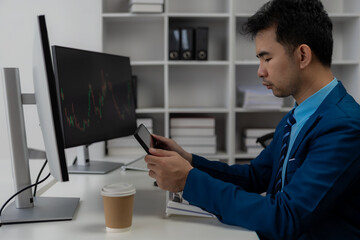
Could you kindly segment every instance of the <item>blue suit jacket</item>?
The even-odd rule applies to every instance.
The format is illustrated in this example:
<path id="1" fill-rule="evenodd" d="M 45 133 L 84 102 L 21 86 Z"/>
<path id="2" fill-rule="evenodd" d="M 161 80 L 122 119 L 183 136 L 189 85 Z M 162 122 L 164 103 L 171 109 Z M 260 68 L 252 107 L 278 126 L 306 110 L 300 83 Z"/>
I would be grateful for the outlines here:
<path id="1" fill-rule="evenodd" d="M 273 195 L 271 194 L 278 165 L 282 138 L 286 115 L 278 125 L 272 142 L 256 159 L 252 160 L 250 165 L 229 165 L 216 161 L 212 162 L 193 154 L 193 164 L 195 168 L 189 173 L 184 190 L 183 195 L 190 203 L 201 207 L 215 214 L 223 223 L 241 226 L 257 232 L 261 239 L 360 239 L 360 107 L 339 82 L 305 124 L 295 141 L 290 154 L 283 191 Z M 264 196 L 258 194 L 267 191 L 268 195 Z"/>

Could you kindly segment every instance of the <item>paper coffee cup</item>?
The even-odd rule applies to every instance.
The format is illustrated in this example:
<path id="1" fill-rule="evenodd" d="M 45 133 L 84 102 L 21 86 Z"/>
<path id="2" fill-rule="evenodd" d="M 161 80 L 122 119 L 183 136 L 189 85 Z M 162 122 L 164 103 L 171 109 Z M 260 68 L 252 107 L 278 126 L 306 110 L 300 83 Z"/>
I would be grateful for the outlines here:
<path id="1" fill-rule="evenodd" d="M 113 232 L 124 232 L 130 230 L 132 223 L 133 208 L 134 200 L 134 196 L 136 192 L 135 188 L 132 184 L 124 183 L 115 183 L 104 186 L 101 191 L 101 194 L 103 198 L 104 210 L 105 220 L 105 224 L 108 231 Z"/>

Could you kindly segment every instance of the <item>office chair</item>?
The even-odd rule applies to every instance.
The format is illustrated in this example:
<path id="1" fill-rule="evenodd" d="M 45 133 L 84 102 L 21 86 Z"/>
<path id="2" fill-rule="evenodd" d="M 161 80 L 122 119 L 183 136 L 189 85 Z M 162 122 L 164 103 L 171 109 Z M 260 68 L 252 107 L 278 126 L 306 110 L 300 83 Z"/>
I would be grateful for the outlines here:
<path id="1" fill-rule="evenodd" d="M 256 141 L 256 143 L 259 143 L 265 148 L 269 145 L 273 138 L 274 134 L 274 132 L 270 132 L 272 133 L 269 133 L 257 138 Z"/>

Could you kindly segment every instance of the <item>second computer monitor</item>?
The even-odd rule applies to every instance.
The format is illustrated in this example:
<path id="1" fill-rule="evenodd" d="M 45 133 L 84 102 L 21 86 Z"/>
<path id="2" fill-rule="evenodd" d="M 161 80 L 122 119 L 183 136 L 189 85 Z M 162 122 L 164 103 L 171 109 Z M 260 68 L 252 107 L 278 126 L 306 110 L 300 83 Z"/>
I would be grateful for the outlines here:
<path id="1" fill-rule="evenodd" d="M 84 145 L 88 145 L 92 143 L 125 136 L 132 135 L 136 129 L 136 119 L 130 60 L 128 57 L 114 55 L 58 46 L 52 46 L 57 87 L 58 89 L 60 110 L 62 121 L 62 128 L 66 148 Z"/>

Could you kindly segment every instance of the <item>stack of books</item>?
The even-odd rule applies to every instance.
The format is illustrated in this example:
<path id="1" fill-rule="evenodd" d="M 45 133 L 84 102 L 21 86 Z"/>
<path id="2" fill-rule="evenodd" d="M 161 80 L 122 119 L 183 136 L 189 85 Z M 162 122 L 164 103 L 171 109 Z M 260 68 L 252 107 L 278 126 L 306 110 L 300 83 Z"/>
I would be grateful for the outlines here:
<path id="1" fill-rule="evenodd" d="M 275 129 L 271 128 L 248 128 L 244 130 L 244 135 L 243 139 L 244 143 L 244 150 L 247 152 L 245 153 L 257 155 L 263 150 L 263 148 L 260 143 L 256 143 L 257 138 L 261 137 L 269 133 L 271 133 L 275 131 Z"/>
<path id="2" fill-rule="evenodd" d="M 163 12 L 164 2 L 164 0 L 129 0 L 129 12 L 134 13 L 159 13 Z"/>
<path id="3" fill-rule="evenodd" d="M 207 118 L 170 118 L 170 134 L 171 138 L 175 141 L 187 151 L 191 153 L 200 154 L 207 154 L 211 155 L 216 154 L 217 144 L 216 145 L 215 124 L 215 118 Z"/>
<path id="4" fill-rule="evenodd" d="M 284 103 L 283 98 L 279 98 L 273 95 L 272 91 L 264 88 L 257 88 L 259 87 L 249 88 L 251 87 L 246 88 L 239 86 L 238 88 L 239 92 L 238 105 L 244 107 L 242 108 L 251 109 L 279 109 L 283 107 Z"/>
<path id="5" fill-rule="evenodd" d="M 198 207 L 189 204 L 186 200 L 182 198 L 182 192 L 178 193 L 176 193 L 168 192 L 168 197 L 167 201 L 166 212 L 167 216 L 176 215 L 195 216 L 200 217 L 215 218 L 215 215 L 212 214 Z"/>
<path id="6" fill-rule="evenodd" d="M 123 137 L 114 139 L 107 141 L 107 145 L 108 155 L 145 155 L 146 153 L 138 142 L 132 134 L 131 136 Z M 137 121 L 137 126 L 141 125 L 139 124 L 144 124 L 147 128 L 151 134 L 152 132 L 153 134 L 153 120 L 150 118 L 138 118 Z"/>

